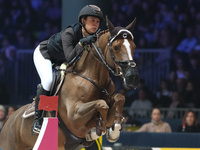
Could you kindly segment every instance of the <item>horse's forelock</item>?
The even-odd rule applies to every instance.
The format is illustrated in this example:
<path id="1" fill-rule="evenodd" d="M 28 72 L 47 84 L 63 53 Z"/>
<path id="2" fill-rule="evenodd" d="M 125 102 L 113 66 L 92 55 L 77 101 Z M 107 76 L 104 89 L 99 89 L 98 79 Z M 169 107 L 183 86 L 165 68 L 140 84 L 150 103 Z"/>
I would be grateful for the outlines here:
<path id="1" fill-rule="evenodd" d="M 110 31 L 107 29 L 108 30 L 104 30 L 98 33 L 98 37 L 100 37 L 106 33 Z"/>

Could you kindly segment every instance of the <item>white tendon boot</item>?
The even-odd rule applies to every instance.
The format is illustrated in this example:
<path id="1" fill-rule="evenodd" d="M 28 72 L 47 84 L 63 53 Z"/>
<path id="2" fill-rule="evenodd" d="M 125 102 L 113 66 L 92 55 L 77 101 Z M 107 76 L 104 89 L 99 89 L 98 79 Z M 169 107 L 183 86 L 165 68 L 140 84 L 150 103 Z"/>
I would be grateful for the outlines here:
<path id="1" fill-rule="evenodd" d="M 119 138 L 120 134 L 121 124 L 115 124 L 114 126 L 114 130 L 112 130 L 112 128 L 107 129 L 106 137 L 109 142 L 116 142 Z"/>
<path id="2" fill-rule="evenodd" d="M 88 141 L 92 141 L 98 139 L 99 137 L 96 133 L 96 127 L 95 127 L 91 128 L 91 129 L 87 131 L 86 136 L 86 140 Z"/>

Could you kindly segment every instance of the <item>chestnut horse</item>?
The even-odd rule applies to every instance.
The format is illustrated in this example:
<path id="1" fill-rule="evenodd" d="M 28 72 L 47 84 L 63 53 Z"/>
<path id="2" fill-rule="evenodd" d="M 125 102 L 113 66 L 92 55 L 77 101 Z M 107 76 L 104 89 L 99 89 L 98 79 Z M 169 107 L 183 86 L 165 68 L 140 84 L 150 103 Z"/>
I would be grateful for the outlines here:
<path id="1" fill-rule="evenodd" d="M 91 142 L 95 140 L 100 136 L 106 134 L 107 139 L 111 142 L 117 141 L 120 135 L 121 125 L 124 117 L 122 116 L 125 99 L 123 95 L 115 92 L 115 87 L 112 81 L 109 73 L 112 73 L 116 76 L 122 76 L 126 88 L 135 88 L 139 80 L 137 69 L 133 58 L 135 47 L 134 38 L 131 32 L 135 25 L 136 19 L 126 27 L 115 27 L 106 17 L 106 22 L 108 30 L 100 32 L 97 37 L 97 41 L 86 48 L 79 60 L 66 70 L 65 80 L 59 92 L 58 112 L 60 120 L 65 127 L 59 127 L 58 136 L 58 150 L 67 150 L 80 149 L 80 147 L 88 146 Z M 37 135 L 31 135 L 31 128 L 33 121 L 33 116 L 25 119 L 21 116 L 30 104 L 28 104 L 18 109 L 7 121 L 2 129 L 0 136 L 0 148 L 3 150 L 29 150 L 33 148 L 37 138 Z"/>

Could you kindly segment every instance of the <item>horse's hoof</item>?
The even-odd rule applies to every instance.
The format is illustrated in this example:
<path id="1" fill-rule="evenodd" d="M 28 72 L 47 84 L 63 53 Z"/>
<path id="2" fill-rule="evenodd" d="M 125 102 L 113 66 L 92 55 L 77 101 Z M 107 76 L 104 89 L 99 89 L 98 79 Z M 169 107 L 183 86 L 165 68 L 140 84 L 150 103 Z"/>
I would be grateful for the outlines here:
<path id="1" fill-rule="evenodd" d="M 99 135 L 97 135 L 96 129 L 94 126 L 93 128 L 88 131 L 87 130 L 86 136 L 85 136 L 87 141 L 91 141 L 95 140 L 99 138 Z"/>
<path id="2" fill-rule="evenodd" d="M 115 124 L 114 129 L 114 130 L 111 128 L 107 129 L 106 137 L 109 142 L 115 142 L 119 139 L 121 126 L 120 124 Z"/>

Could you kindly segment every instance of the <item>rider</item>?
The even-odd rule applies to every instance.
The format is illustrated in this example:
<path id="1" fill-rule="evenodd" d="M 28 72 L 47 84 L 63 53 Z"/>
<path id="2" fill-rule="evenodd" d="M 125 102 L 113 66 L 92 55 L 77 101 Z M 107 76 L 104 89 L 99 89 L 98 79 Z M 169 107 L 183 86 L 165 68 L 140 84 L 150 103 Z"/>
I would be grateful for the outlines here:
<path id="1" fill-rule="evenodd" d="M 96 38 L 96 33 L 99 28 L 100 23 L 103 21 L 103 14 L 101 10 L 98 6 L 94 5 L 88 5 L 83 7 L 80 12 L 78 18 L 79 23 L 77 23 L 66 28 L 60 32 L 53 35 L 47 40 L 40 43 L 35 50 L 33 55 L 34 63 L 41 80 L 40 86 L 38 86 L 37 93 L 35 101 L 35 111 L 34 122 L 32 128 L 32 134 L 39 134 L 41 128 L 42 116 L 43 110 L 38 110 L 38 106 L 40 99 L 39 95 L 44 95 L 48 96 L 50 92 L 50 88 L 52 83 L 53 78 L 52 69 L 52 65 L 57 66 L 61 65 L 64 61 L 68 63 L 72 61 L 75 56 L 81 54 L 83 50 L 85 45 L 90 44 L 96 41 L 97 37 Z"/>

